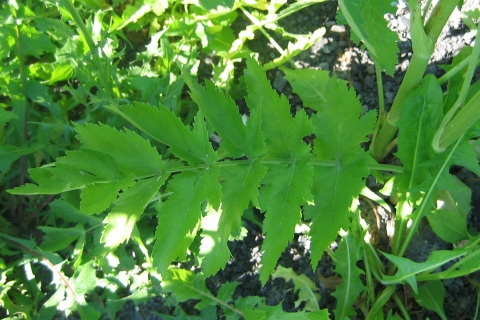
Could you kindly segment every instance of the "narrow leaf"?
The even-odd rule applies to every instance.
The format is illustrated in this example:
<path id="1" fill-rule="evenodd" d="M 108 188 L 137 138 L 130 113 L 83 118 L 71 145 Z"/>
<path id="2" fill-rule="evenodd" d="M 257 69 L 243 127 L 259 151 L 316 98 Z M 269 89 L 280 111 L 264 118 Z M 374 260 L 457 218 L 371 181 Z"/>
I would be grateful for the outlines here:
<path id="1" fill-rule="evenodd" d="M 336 319 L 344 319 L 356 314 L 356 313 L 353 307 L 360 293 L 365 290 L 365 288 L 360 277 L 364 272 L 356 266 L 357 261 L 362 258 L 360 253 L 362 252 L 359 247 L 355 245 L 353 236 L 349 233 L 345 233 L 342 237 L 339 247 L 335 252 L 335 256 L 337 263 L 335 269 L 341 276 L 343 281 L 336 289 L 332 295 L 336 297 L 337 301 L 337 305 L 334 311 Z"/>
<path id="2" fill-rule="evenodd" d="M 441 121 L 443 97 L 442 96 L 442 91 L 437 79 L 432 75 L 428 75 L 423 80 L 419 88 L 413 91 L 405 101 L 401 117 L 397 123 L 399 128 L 398 139 L 398 150 L 397 155 L 404 165 L 404 170 L 401 180 L 400 185 L 406 190 L 418 185 L 428 176 L 428 169 L 419 165 L 433 157 L 434 153 L 431 144 L 433 136 Z"/>
<path id="3" fill-rule="evenodd" d="M 18 159 L 22 156 L 28 154 L 32 153 L 40 148 L 40 146 L 20 147 L 8 145 L 2 145 L 0 148 L 0 172 L 5 172 L 10 169 L 11 165 Z"/>
<path id="4" fill-rule="evenodd" d="M 76 225 L 75 227 L 69 228 L 59 228 L 43 226 L 38 227 L 45 235 L 42 242 L 40 246 L 41 249 L 47 251 L 57 251 L 65 248 L 70 245 L 73 241 L 77 240 L 81 235 L 85 233 L 85 229 L 80 225 Z"/>

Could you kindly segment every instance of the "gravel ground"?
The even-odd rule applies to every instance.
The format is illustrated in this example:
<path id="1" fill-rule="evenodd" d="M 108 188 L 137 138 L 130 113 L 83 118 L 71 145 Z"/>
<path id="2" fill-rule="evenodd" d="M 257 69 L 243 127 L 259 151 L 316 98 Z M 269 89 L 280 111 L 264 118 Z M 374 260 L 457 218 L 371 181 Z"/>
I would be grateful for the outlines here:
<path id="1" fill-rule="evenodd" d="M 336 24 L 335 18 L 337 2 L 327 1 L 302 10 L 283 20 L 280 25 L 287 31 L 293 33 L 309 33 L 325 25 L 327 31 L 325 36 L 310 49 L 293 58 L 299 68 L 313 68 L 327 70 L 351 83 L 359 95 L 365 110 L 377 108 L 378 102 L 375 69 L 367 53 L 349 42 L 348 28 Z M 303 306 L 295 307 L 295 301 L 298 297 L 293 290 L 293 283 L 280 279 L 271 280 L 262 288 L 258 275 L 258 264 L 262 240 L 261 231 L 255 224 L 245 221 L 249 234 L 241 241 L 232 241 L 229 245 L 233 257 L 225 269 L 207 280 L 207 287 L 215 294 L 223 283 L 235 281 L 241 282 L 235 293 L 234 298 L 241 296 L 259 296 L 265 297 L 267 305 L 276 305 L 281 303 L 285 311 L 296 311 Z M 399 34 L 401 40 L 398 45 L 400 51 L 398 64 L 393 77 L 383 75 L 384 95 L 387 110 L 388 110 L 402 81 L 411 56 L 411 42 L 408 37 L 409 29 L 409 14 L 405 4 L 399 3 L 397 14 L 387 16 L 390 27 Z M 462 47 L 473 44 L 473 34 L 461 23 L 460 14 L 456 11 L 443 31 L 426 72 L 440 76 L 443 72 L 439 64 L 449 63 Z M 294 240 L 283 253 L 279 260 L 279 265 L 291 268 L 298 274 L 305 274 L 321 288 L 318 276 L 330 277 L 335 274 L 332 262 L 329 256 L 325 254 L 314 272 L 310 265 L 307 239 L 301 235 L 296 235 Z M 448 319 L 473 319 L 476 296 L 476 289 L 465 277 L 443 281 L 447 290 L 444 306 Z M 432 250 L 445 249 L 449 246 L 436 236 L 425 222 L 406 256 L 415 261 L 423 261 Z M 126 305 L 123 311 L 117 314 L 119 319 L 162 319 L 148 310 L 158 310 L 163 306 L 163 299 L 155 298 L 153 303 L 141 304 L 137 313 L 133 303 Z M 470 225 L 480 231 L 480 185 L 477 179 L 472 179 L 472 174 L 461 168 L 460 178 L 470 186 L 473 192 L 472 209 L 469 218 Z M 293 109 L 302 108 L 302 102 L 283 78 L 283 74 L 278 68 L 267 72 L 274 88 L 288 97 Z M 258 31 L 255 38 L 247 43 L 251 50 L 259 53 L 260 62 L 265 63 L 276 57 L 278 53 L 270 47 L 265 37 Z M 418 319 L 440 319 L 438 315 L 416 305 L 410 292 L 399 285 L 399 290 Z M 328 289 L 321 289 L 320 307 L 332 310 L 336 302 Z M 211 77 L 211 70 L 207 62 L 200 71 L 200 75 L 206 78 Z M 370 219 L 373 214 L 371 207 L 366 203 L 362 203 L 365 218 Z M 233 27 L 240 31 L 248 22 L 239 16 Z M 270 34 L 282 47 L 286 47 L 287 42 L 273 33 Z M 480 276 L 478 272 L 467 277 L 480 282 Z M 475 0 L 471 0 L 466 3 L 467 7 L 479 6 Z M 379 230 L 383 235 L 383 245 L 388 244 L 384 230 Z M 242 73 L 243 65 L 238 64 L 238 74 Z M 476 72 L 476 79 L 480 78 L 480 72 Z M 364 319 L 359 314 L 355 319 Z M 261 220 L 263 215 L 257 214 Z"/>

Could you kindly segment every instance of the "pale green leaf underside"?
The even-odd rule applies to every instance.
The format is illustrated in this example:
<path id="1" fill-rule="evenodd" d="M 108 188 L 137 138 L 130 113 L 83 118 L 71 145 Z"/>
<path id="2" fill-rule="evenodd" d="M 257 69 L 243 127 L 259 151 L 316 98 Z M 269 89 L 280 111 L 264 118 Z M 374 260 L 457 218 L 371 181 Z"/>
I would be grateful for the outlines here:
<path id="1" fill-rule="evenodd" d="M 335 269 L 341 276 L 343 281 L 336 289 L 332 295 L 336 297 L 337 301 L 337 305 L 334 311 L 336 319 L 344 319 L 356 313 L 353 307 L 360 293 L 365 290 L 365 288 L 360 277 L 364 272 L 356 266 L 356 263 L 361 257 L 359 248 L 355 246 L 353 235 L 346 233 L 343 237 L 339 245 L 339 247 L 335 252 L 335 256 L 337 263 Z"/>
<path id="2" fill-rule="evenodd" d="M 388 28 L 384 15 L 389 12 L 395 13 L 395 8 L 390 3 L 390 1 L 378 0 L 339 0 L 339 4 L 342 13 L 356 37 L 357 40 L 361 40 L 367 48 L 370 55 L 377 64 L 390 75 L 393 75 L 394 68 L 398 61 L 397 54 L 399 51 L 396 42 L 398 38 L 397 34 Z"/>
<path id="3" fill-rule="evenodd" d="M 295 307 L 298 307 L 304 300 L 306 303 L 304 309 L 310 311 L 319 311 L 318 301 L 320 300 L 320 295 L 315 292 L 319 290 L 313 281 L 304 274 L 298 275 L 294 272 L 292 268 L 284 268 L 280 264 L 272 275 L 273 280 L 280 277 L 288 281 L 292 280 L 295 286 L 295 290 L 298 290 L 298 294 L 299 298 L 295 303 Z"/>
<path id="4" fill-rule="evenodd" d="M 444 299 L 446 290 L 443 284 L 440 280 L 436 280 L 432 281 L 428 281 L 426 282 L 418 288 L 418 294 L 414 294 L 415 299 L 419 305 L 436 312 L 443 320 L 447 320 L 448 319 L 444 311 L 443 306 Z"/>
<path id="5" fill-rule="evenodd" d="M 421 263 L 414 262 L 406 258 L 395 256 L 386 253 L 382 253 L 399 268 L 397 272 L 394 276 L 382 276 L 383 280 L 382 283 L 386 285 L 397 283 L 408 283 L 417 294 L 417 283 L 415 276 L 421 272 L 432 271 L 451 260 L 465 255 L 468 252 L 459 250 L 452 251 L 442 250 L 433 251 L 426 261 Z"/>

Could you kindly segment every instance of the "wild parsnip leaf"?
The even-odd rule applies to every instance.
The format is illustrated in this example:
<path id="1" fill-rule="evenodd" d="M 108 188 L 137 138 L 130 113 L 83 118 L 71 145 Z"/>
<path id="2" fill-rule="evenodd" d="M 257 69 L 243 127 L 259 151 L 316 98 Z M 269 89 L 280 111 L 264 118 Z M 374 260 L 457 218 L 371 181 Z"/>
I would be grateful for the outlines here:
<path id="1" fill-rule="evenodd" d="M 428 309 L 436 312 L 440 316 L 442 320 L 446 320 L 448 319 L 444 311 L 443 304 L 446 290 L 443 284 L 440 280 L 435 280 L 433 281 L 428 281 L 422 285 L 418 289 L 418 294 L 414 294 L 414 298 L 419 305 Z"/>
<path id="2" fill-rule="evenodd" d="M 225 148 L 232 158 L 236 158 L 241 156 L 246 151 L 245 144 L 245 126 L 242 121 L 237 107 L 234 101 L 230 97 L 225 95 L 219 88 L 209 81 L 206 81 L 204 88 L 197 83 L 193 82 L 191 78 L 185 74 L 184 76 L 191 91 L 191 97 L 198 105 L 203 114 L 209 123 L 223 140 L 221 146 Z"/>
<path id="3" fill-rule="evenodd" d="M 387 23 L 384 17 L 386 13 L 395 13 L 396 9 L 389 1 L 377 0 L 339 0 L 339 4 L 341 12 L 355 35 L 352 39 L 358 44 L 361 40 L 367 48 L 370 55 L 376 63 L 390 75 L 393 76 L 394 68 L 398 61 L 397 54 L 399 51 L 396 42 L 399 40 L 397 34 L 388 28 Z M 339 25 L 346 23 L 337 17 Z"/>
<path id="4" fill-rule="evenodd" d="M 221 296 L 220 295 L 216 297 L 209 291 L 201 274 L 196 274 L 187 270 L 176 268 L 168 268 L 163 284 L 163 290 L 166 292 L 172 292 L 178 300 L 182 302 L 191 299 L 199 299 L 200 301 L 195 307 L 200 310 L 201 310 L 210 305 L 214 305 L 216 304 L 222 307 L 228 306 L 227 301 L 219 300 L 220 297 L 225 297 L 230 300 L 231 297 L 226 295 L 223 291 Z M 233 291 L 237 285 L 227 287 L 228 291 Z"/>
<path id="5" fill-rule="evenodd" d="M 116 202 L 114 207 L 108 214 L 104 221 L 106 225 L 102 233 L 101 242 L 105 243 L 105 247 L 112 251 L 123 242 L 129 239 L 135 224 L 143 213 L 146 207 L 150 202 L 153 196 L 157 193 L 168 177 L 168 175 L 162 175 L 140 180 L 120 194 Z"/>
<path id="6" fill-rule="evenodd" d="M 264 253 L 261 259 L 260 279 L 264 285 L 275 267 L 278 258 L 294 235 L 295 225 L 300 221 L 301 215 L 300 206 L 311 199 L 310 188 L 312 184 L 313 172 L 312 166 L 306 160 L 293 162 L 289 164 L 272 164 L 267 166 L 268 170 L 266 175 L 262 181 L 263 186 L 261 192 L 259 201 L 262 211 L 266 211 L 265 218 L 263 222 L 263 231 L 265 234 L 265 239 L 262 245 L 262 249 Z"/>
<path id="7" fill-rule="evenodd" d="M 360 117 L 361 110 L 360 103 L 353 90 L 349 90 L 345 83 L 333 77 L 326 85 L 323 94 L 325 100 L 324 109 L 312 117 L 315 136 L 313 152 L 316 160 L 333 162 L 332 166 L 316 165 L 314 169 L 314 177 L 312 190 L 315 206 L 308 206 L 305 210 L 305 218 L 312 220 L 310 235 L 312 236 L 311 257 L 312 266 L 316 266 L 326 248 L 336 237 L 341 228 L 347 229 L 349 224 L 348 217 L 349 211 L 353 198 L 357 197 L 364 185 L 363 178 L 369 174 L 366 165 L 368 157 L 360 145 L 373 130 L 375 123 L 375 112 L 370 112 Z"/>
<path id="8" fill-rule="evenodd" d="M 167 192 L 172 192 L 172 194 L 162 207 L 158 215 L 158 224 L 155 237 L 156 241 L 152 254 L 155 267 L 164 275 L 167 268 L 173 260 L 184 257 L 187 249 L 194 239 L 202 214 L 200 205 L 206 199 L 212 197 L 212 190 L 207 190 L 216 186 L 218 193 L 220 193 L 220 185 L 218 182 L 220 171 L 218 167 L 212 167 L 208 170 L 200 171 L 185 171 L 173 176 L 167 187 Z M 219 267 L 223 268 L 224 264 Z"/>
<path id="9" fill-rule="evenodd" d="M 131 174 L 120 180 L 111 182 L 89 184 L 82 189 L 81 200 L 80 210 L 88 214 L 96 214 L 101 212 L 109 207 L 115 201 L 120 190 L 125 190 L 135 184 L 134 176 Z"/>
<path id="10" fill-rule="evenodd" d="M 310 156 L 310 148 L 304 143 L 302 139 L 313 132 L 312 124 L 303 110 L 297 113 L 296 117 L 292 118 L 290 111 L 290 106 L 285 96 L 279 97 L 270 85 L 262 68 L 253 59 L 248 59 L 245 74 L 245 78 L 248 90 L 247 103 L 252 112 L 260 112 L 262 121 L 261 126 L 265 140 L 268 156 L 277 160 L 267 166 L 267 174 L 263 179 L 259 202 L 262 210 L 266 212 L 263 226 L 266 237 L 262 247 L 265 252 L 262 258 L 260 276 L 261 282 L 265 284 L 270 274 L 274 269 L 279 256 L 293 236 L 295 226 L 301 216 L 300 206 L 304 204 L 307 200 L 311 200 L 310 187 L 312 183 L 313 169 L 308 160 Z M 286 160 L 283 164 L 282 159 Z"/>
<path id="11" fill-rule="evenodd" d="M 135 103 L 136 106 L 128 105 L 120 107 L 110 106 L 108 108 L 119 114 L 139 129 L 147 133 L 157 140 L 169 146 L 172 153 L 192 165 L 198 165 L 202 163 L 210 164 L 216 161 L 218 157 L 208 140 L 208 136 L 201 113 L 197 114 L 193 131 L 183 124 L 180 118 L 163 106 L 157 108 L 144 103 Z"/>
<path id="12" fill-rule="evenodd" d="M 425 262 L 418 263 L 406 258 L 392 255 L 385 253 L 381 253 L 398 267 L 398 270 L 396 274 L 392 276 L 382 275 L 382 281 L 383 285 L 408 283 L 417 295 L 418 293 L 417 283 L 415 276 L 420 273 L 432 271 L 443 265 L 451 260 L 465 255 L 468 252 L 464 250 L 454 250 L 450 251 L 444 250 L 439 250 L 431 252 L 431 254 Z"/>
<path id="13" fill-rule="evenodd" d="M 337 262 L 335 268 L 336 272 L 340 274 L 343 280 L 332 295 L 336 297 L 337 301 L 336 307 L 334 311 L 336 319 L 344 319 L 356 314 L 356 313 L 353 307 L 360 293 L 365 290 L 365 288 L 360 277 L 364 272 L 356 266 L 357 261 L 362 258 L 360 244 L 354 242 L 354 237 L 349 233 L 347 232 L 342 235 L 342 239 L 334 256 Z"/>
<path id="14" fill-rule="evenodd" d="M 215 237 L 215 245 L 211 248 L 209 253 L 204 257 L 202 263 L 203 273 L 208 277 L 224 267 L 230 257 L 230 252 L 227 245 L 230 236 L 233 231 L 240 230 L 243 221 L 241 221 L 244 210 L 248 208 L 250 201 L 258 205 L 258 198 L 260 182 L 266 173 L 266 168 L 259 159 L 252 162 L 239 164 L 233 166 L 227 165 L 223 167 L 221 171 L 222 187 L 222 213 L 219 219 L 218 228 L 212 236 Z"/>
<path id="15" fill-rule="evenodd" d="M 323 111 L 323 105 L 327 102 L 324 96 L 325 87 L 330 79 L 329 71 L 318 70 L 314 69 L 297 69 L 293 70 L 285 68 L 281 68 L 285 75 L 285 79 L 289 82 L 292 87 L 294 92 L 300 96 L 304 105 L 317 111 Z"/>
<path id="16" fill-rule="evenodd" d="M 295 286 L 295 291 L 299 290 L 298 291 L 298 299 L 295 303 L 295 307 L 297 307 L 304 301 L 306 302 L 303 310 L 310 311 L 320 311 L 318 303 L 320 299 L 320 295 L 316 291 L 320 290 L 316 286 L 314 282 L 304 274 L 297 275 L 292 268 L 285 268 L 279 265 L 274 273 L 272 273 L 272 278 L 275 279 L 280 277 L 285 279 L 287 282 L 292 280 Z"/>
<path id="17" fill-rule="evenodd" d="M 294 159 L 301 160 L 309 157 L 310 149 L 302 140 L 305 136 L 310 135 L 313 131 L 312 124 L 303 110 L 299 111 L 293 119 L 290 113 L 290 105 L 285 96 L 279 96 L 272 88 L 266 77 L 265 73 L 259 65 L 251 59 L 247 59 L 247 65 L 248 69 L 245 72 L 245 78 L 249 94 L 246 100 L 250 109 L 260 108 L 262 121 L 261 126 L 267 147 L 269 157 L 284 159 Z"/>
<path id="18" fill-rule="evenodd" d="M 161 175 L 164 170 L 164 164 L 157 150 L 150 145 L 149 141 L 144 139 L 134 132 L 127 129 L 123 132 L 111 127 L 104 125 L 86 124 L 81 126 L 77 125 L 74 130 L 78 133 L 76 137 L 83 143 L 82 149 L 89 149 L 97 151 L 105 156 L 108 155 L 114 158 L 121 172 L 125 174 L 133 173 L 137 178 L 146 176 Z"/>

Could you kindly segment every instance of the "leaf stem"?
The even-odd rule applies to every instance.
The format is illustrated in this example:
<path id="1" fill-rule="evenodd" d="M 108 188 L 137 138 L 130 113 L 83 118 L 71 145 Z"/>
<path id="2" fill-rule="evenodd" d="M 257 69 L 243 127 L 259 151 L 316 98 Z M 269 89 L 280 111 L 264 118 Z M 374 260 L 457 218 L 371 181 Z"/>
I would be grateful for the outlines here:
<path id="1" fill-rule="evenodd" d="M 422 79 L 432 53 L 434 49 L 433 45 L 427 49 L 418 38 L 427 39 L 435 44 L 440 33 L 454 9 L 460 0 L 440 0 L 434 8 L 424 28 L 422 18 L 417 19 L 421 13 L 417 10 L 412 13 L 411 25 L 412 37 L 412 41 L 415 45 L 414 52 L 410 64 L 387 118 L 388 120 L 380 131 L 371 147 L 373 157 L 378 161 L 384 158 L 386 154 L 386 149 L 396 133 L 397 129 L 396 122 L 400 117 L 404 102 L 412 90 L 416 88 Z M 418 2 L 410 0 L 409 5 L 418 6 Z M 423 36 L 421 28 L 424 29 Z M 420 52 L 415 52 L 418 48 Z M 425 51 L 429 48 L 430 52 Z"/>
<path id="2" fill-rule="evenodd" d="M 433 149 L 438 153 L 445 151 L 452 143 L 466 132 L 480 117 L 480 92 L 478 92 L 469 101 L 458 114 L 455 115 L 458 109 L 462 107 L 467 96 L 472 81 L 478 58 L 480 55 L 480 42 L 478 38 L 476 38 L 473 51 L 469 58 L 468 70 L 465 73 L 461 90 L 457 99 L 453 105 L 444 117 L 438 129 L 435 134 L 432 144 Z M 475 34 L 478 36 L 478 29 Z M 454 116 L 456 117 L 452 120 Z"/>
<path id="3" fill-rule="evenodd" d="M 69 12 L 72 16 L 77 26 L 82 34 L 90 49 L 94 63 L 97 69 L 97 73 L 99 81 L 108 97 L 113 100 L 115 98 L 115 94 L 107 78 L 106 73 L 101 62 L 99 55 L 99 50 L 102 50 L 96 46 L 91 36 L 78 11 L 74 5 L 71 0 L 61 0 Z"/>
<path id="4" fill-rule="evenodd" d="M 366 320 L 372 320 L 376 319 L 376 316 L 378 312 L 380 312 L 385 304 L 395 292 L 396 290 L 396 285 L 388 285 L 377 298 L 376 302 L 375 302 L 366 318 Z"/>
<path id="5" fill-rule="evenodd" d="M 400 310 L 404 318 L 404 320 L 411 320 L 408 311 L 400 298 L 397 293 L 393 293 L 393 298 L 396 303 L 396 305 Z"/>

